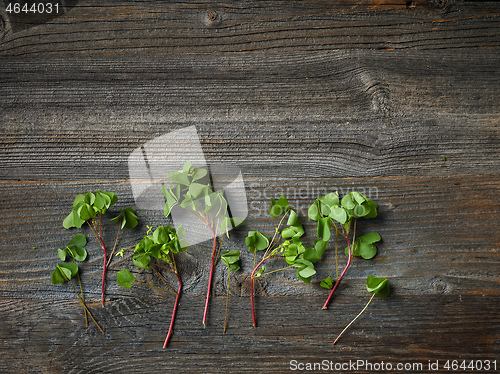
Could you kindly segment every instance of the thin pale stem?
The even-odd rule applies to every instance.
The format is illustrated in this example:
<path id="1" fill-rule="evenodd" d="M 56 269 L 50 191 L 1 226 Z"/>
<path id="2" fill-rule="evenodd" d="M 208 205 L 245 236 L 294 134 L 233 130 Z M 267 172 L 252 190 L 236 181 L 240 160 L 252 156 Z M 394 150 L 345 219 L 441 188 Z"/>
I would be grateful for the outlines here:
<path id="1" fill-rule="evenodd" d="M 367 308 L 375 295 L 375 293 L 373 293 L 373 294 L 368 302 L 358 315 L 346 326 L 338 336 L 333 343 L 334 346 L 336 343 L 345 331 L 356 321 Z"/>
<path id="2" fill-rule="evenodd" d="M 94 318 L 89 310 L 86 305 L 84 301 L 77 292 L 75 288 L 68 278 L 61 272 L 61 273 L 65 279 L 70 285 L 79 299 L 86 311 L 91 318 L 102 333 L 103 335 L 104 333 L 103 329 L 102 329 Z"/>
<path id="3" fill-rule="evenodd" d="M 231 272 L 228 268 L 228 280 L 227 291 L 226 300 L 225 317 L 224 328 L 223 332 L 225 335 L 227 327 L 228 308 L 229 296 L 230 282 L 231 276 Z"/>
<path id="4" fill-rule="evenodd" d="M 288 269 L 294 266 L 292 265 L 285 267 L 274 270 L 267 272 L 261 274 L 261 276 L 262 276 L 274 273 L 280 271 Z"/>
<path id="5" fill-rule="evenodd" d="M 106 265 L 106 268 L 109 267 L 111 261 L 117 245 L 119 234 L 120 233 L 122 220 L 124 218 L 121 218 L 118 224 L 118 231 L 115 240 L 113 248 Z"/>
<path id="6" fill-rule="evenodd" d="M 83 301 L 85 301 L 82 287 L 81 280 L 79 274 L 80 273 L 77 273 L 77 277 L 79 285 L 80 291 L 81 296 Z M 88 320 L 87 311 L 85 307 L 84 306 L 84 311 L 86 326 L 86 327 L 90 326 L 88 324 Z M 74 260 L 75 265 L 76 264 L 76 260 Z"/>
<path id="7" fill-rule="evenodd" d="M 348 256 L 348 261 L 345 267 L 338 280 L 335 284 L 330 293 L 322 309 L 327 309 L 329 303 L 335 291 L 340 283 L 351 263 L 352 257 L 352 251 L 349 239 L 347 234 Z"/>
<path id="8" fill-rule="evenodd" d="M 104 259 L 102 277 L 101 293 L 102 297 L 102 305 L 104 308 L 104 290 L 105 284 L 104 286 L 107 263 L 107 253 L 105 245 L 102 238 L 101 234 L 98 230 L 95 219 L 93 218 L 92 220 L 94 227 L 87 221 L 86 221 L 89 226 L 104 252 Z M 100 217 L 102 216 L 101 214 Z"/>
<path id="9" fill-rule="evenodd" d="M 212 227 L 207 223 L 207 224 L 210 229 L 212 233 L 213 239 L 213 246 L 211 260 L 211 264 L 209 276 L 205 306 L 203 317 L 203 324 L 204 328 L 206 327 L 206 323 L 208 308 L 209 301 L 213 274 L 215 263 L 215 256 L 217 248 L 217 238 L 215 233 Z"/>
<path id="10" fill-rule="evenodd" d="M 173 288 L 163 276 L 155 267 L 152 267 L 153 270 L 162 281 L 174 292 L 172 293 L 176 293 L 175 289 Z M 157 265 L 158 264 L 150 264 L 156 266 L 157 266 L 164 269 L 168 270 L 172 270 L 172 269 Z"/>

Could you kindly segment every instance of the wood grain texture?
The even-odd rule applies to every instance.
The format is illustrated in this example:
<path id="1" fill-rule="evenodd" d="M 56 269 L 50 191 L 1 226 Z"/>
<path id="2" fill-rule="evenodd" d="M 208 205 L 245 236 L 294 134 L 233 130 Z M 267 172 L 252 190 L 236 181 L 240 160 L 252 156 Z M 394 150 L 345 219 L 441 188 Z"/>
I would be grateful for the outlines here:
<path id="1" fill-rule="evenodd" d="M 17 20 L 0 8 L 0 316 L 1 373 L 171 373 L 290 372 L 290 362 L 357 361 L 424 364 L 417 372 L 428 372 L 428 361 L 440 360 L 440 373 L 446 360 L 498 359 L 500 342 L 499 307 L 500 138 L 499 3 L 456 1 L 304 1 L 175 2 L 107 1 L 65 1 L 64 14 L 39 25 L 16 26 Z M 58 261 L 56 249 L 65 245 L 76 231 L 69 232 L 60 225 L 77 193 L 100 189 L 116 191 L 121 199 L 111 213 L 134 203 L 126 160 L 133 150 L 160 135 L 195 124 L 207 162 L 221 162 L 241 168 L 249 206 L 248 220 L 225 241 L 224 248 L 242 250 L 242 269 L 231 278 L 228 334 L 222 334 L 228 275 L 221 267 L 217 267 L 207 329 L 201 323 L 209 266 L 209 242 L 192 248 L 178 258 L 185 287 L 169 349 L 162 349 L 174 298 L 142 287 L 129 290 L 116 286 L 116 270 L 132 266 L 129 258 L 113 260 L 106 285 L 106 308 L 99 307 L 102 252 L 87 230 L 89 259 L 81 265 L 82 284 L 91 310 L 107 334 L 101 335 L 93 325 L 86 329 L 82 309 L 68 285 L 52 285 L 48 276 Z M 355 259 L 328 310 L 320 310 L 326 296 L 318 282 L 334 271 L 334 255 L 331 249 L 317 265 L 318 275 L 309 286 L 296 280 L 293 270 L 269 275 L 258 282 L 256 290 L 258 328 L 252 328 L 249 301 L 249 276 L 253 259 L 243 243 L 248 229 L 271 233 L 276 222 L 267 215 L 269 199 L 285 193 L 304 221 L 307 244 L 315 239 L 314 226 L 306 218 L 308 205 L 320 195 L 337 190 L 342 194 L 357 189 L 379 203 L 379 218 L 360 222 L 359 232 L 378 231 L 383 239 L 374 260 Z M 330 343 L 368 301 L 363 282 L 370 273 L 389 278 L 394 292 L 389 299 L 377 299 L 334 348 Z M 119 246 L 132 246 L 146 233 L 146 225 L 168 224 L 161 211 L 138 210 L 142 224 L 124 234 Z M 107 224 L 104 240 L 113 241 L 116 230 Z M 156 283 L 156 278 L 138 271 L 139 278 Z"/>

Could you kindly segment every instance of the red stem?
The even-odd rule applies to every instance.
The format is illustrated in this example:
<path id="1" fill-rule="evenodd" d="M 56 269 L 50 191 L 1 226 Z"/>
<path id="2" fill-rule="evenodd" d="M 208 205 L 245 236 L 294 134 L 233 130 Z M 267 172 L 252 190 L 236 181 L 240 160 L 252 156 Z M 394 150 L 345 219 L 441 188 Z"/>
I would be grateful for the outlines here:
<path id="1" fill-rule="evenodd" d="M 351 263 L 352 257 L 352 252 L 350 244 L 348 234 L 346 238 L 347 239 L 348 251 L 349 255 L 347 264 L 340 276 L 338 280 L 331 291 L 322 309 L 327 309 L 329 303 L 335 291 L 340 283 L 340 282 L 345 274 Z"/>
<path id="2" fill-rule="evenodd" d="M 250 284 L 251 288 L 251 296 L 250 294 L 251 302 L 251 307 L 253 322 L 253 326 L 256 327 L 256 320 L 254 306 L 254 275 L 256 271 L 263 263 L 267 258 L 268 257 L 264 257 L 260 262 L 253 270 L 251 274 L 251 280 Z"/>
<path id="3" fill-rule="evenodd" d="M 179 286 L 177 293 L 173 311 L 172 315 L 169 329 L 163 348 L 166 348 L 173 330 L 173 326 L 177 309 L 180 296 L 182 289 L 182 282 L 180 277 L 177 271 L 175 271 L 177 278 L 178 278 Z"/>
<path id="4" fill-rule="evenodd" d="M 217 238 L 215 233 L 211 225 L 210 226 L 207 221 L 207 225 L 210 229 L 212 233 L 213 237 L 213 249 L 211 259 L 211 265 L 208 284 L 206 300 L 203 318 L 203 323 L 204 327 L 206 326 L 206 322 L 209 302 L 211 287 L 213 274 L 215 262 L 215 255 L 217 247 Z"/>

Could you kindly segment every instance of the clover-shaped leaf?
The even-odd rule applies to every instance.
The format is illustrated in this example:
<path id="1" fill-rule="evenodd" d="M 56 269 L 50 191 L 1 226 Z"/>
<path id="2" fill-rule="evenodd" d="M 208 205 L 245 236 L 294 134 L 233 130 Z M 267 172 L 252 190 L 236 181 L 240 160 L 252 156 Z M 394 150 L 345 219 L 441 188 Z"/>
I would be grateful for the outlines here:
<path id="1" fill-rule="evenodd" d="M 361 236 L 357 238 L 352 247 L 353 252 L 353 256 L 360 256 L 366 259 L 370 259 L 374 257 L 377 252 L 377 247 L 373 244 L 381 240 L 380 235 L 375 232 L 371 232 Z M 346 248 L 344 253 L 348 254 L 348 248 Z"/>
<path id="2" fill-rule="evenodd" d="M 289 204 L 284 194 L 283 193 L 278 200 L 275 200 L 271 198 L 270 215 L 274 218 L 275 218 L 281 215 L 286 212 L 289 208 Z"/>
<path id="3" fill-rule="evenodd" d="M 128 270 L 124 269 L 117 272 L 117 283 L 122 286 L 130 289 L 132 286 L 132 282 L 136 281 L 136 279 L 132 273 Z"/>
<path id="4" fill-rule="evenodd" d="M 324 288 L 328 289 L 332 289 L 335 282 L 329 275 L 328 277 L 322 280 L 320 284 L 321 287 Z"/>
<path id="5" fill-rule="evenodd" d="M 111 221 L 115 222 L 121 219 L 121 224 L 120 229 L 126 228 L 131 229 L 137 226 L 138 222 L 138 218 L 134 211 L 131 207 L 127 207 L 121 211 L 119 215 L 111 219 Z"/>
<path id="6" fill-rule="evenodd" d="M 63 283 L 68 280 L 75 276 L 78 272 L 78 266 L 74 263 L 69 262 L 71 263 L 65 263 L 56 265 L 56 269 L 52 272 L 51 276 L 51 280 L 53 284 L 58 284 Z"/>
<path id="7" fill-rule="evenodd" d="M 314 247 L 311 247 L 307 249 L 304 253 L 303 258 L 313 263 L 317 262 L 323 255 L 327 247 L 328 243 L 328 242 L 321 240 L 316 240 L 314 243 Z"/>
<path id="8" fill-rule="evenodd" d="M 333 206 L 331 210 L 330 211 L 329 217 L 330 217 L 341 224 L 345 224 L 346 223 L 348 219 L 348 215 L 344 207 L 338 206 Z"/>
<path id="9" fill-rule="evenodd" d="M 221 254 L 221 259 L 223 263 L 225 263 L 229 270 L 234 271 L 236 271 L 240 269 L 239 263 L 240 255 L 240 251 L 238 250 L 230 250 L 232 251 L 227 251 Z"/>
<path id="10" fill-rule="evenodd" d="M 309 207 L 308 212 L 308 216 L 311 220 L 316 221 L 317 221 L 321 218 L 320 207 L 320 202 L 318 199 Z"/>
<path id="11" fill-rule="evenodd" d="M 367 278 L 366 285 L 368 292 L 372 292 L 382 298 L 387 298 L 390 294 L 390 288 L 388 280 L 385 278 L 379 278 L 375 276 L 371 275 L 370 274 Z"/>
<path id="12" fill-rule="evenodd" d="M 316 272 L 314 268 L 314 264 L 309 261 L 302 259 L 297 259 L 293 266 L 298 268 L 296 272 L 297 278 L 305 282 L 306 283 L 310 283 L 312 276 L 317 273 Z"/>
<path id="13" fill-rule="evenodd" d="M 261 233 L 257 231 L 249 231 L 246 238 L 245 239 L 245 243 L 247 247 L 250 252 L 254 253 L 258 251 L 267 249 L 269 245 L 271 237 Z"/>
<path id="14" fill-rule="evenodd" d="M 331 225 L 331 221 L 329 217 L 323 217 L 318 220 L 317 229 L 317 238 L 327 242 L 329 240 L 330 236 Z"/>

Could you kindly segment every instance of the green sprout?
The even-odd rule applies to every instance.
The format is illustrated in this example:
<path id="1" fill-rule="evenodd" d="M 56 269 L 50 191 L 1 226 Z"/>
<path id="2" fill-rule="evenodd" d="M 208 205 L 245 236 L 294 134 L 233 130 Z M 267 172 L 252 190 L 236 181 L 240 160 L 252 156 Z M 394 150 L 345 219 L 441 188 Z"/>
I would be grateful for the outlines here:
<path id="1" fill-rule="evenodd" d="M 372 275 L 368 275 L 366 283 L 366 287 L 368 292 L 372 292 L 373 294 L 365 306 L 361 311 L 342 331 L 337 337 L 333 343 L 334 346 L 336 343 L 343 334 L 362 314 L 368 307 L 375 295 L 377 295 L 382 298 L 387 298 L 390 294 L 390 288 L 388 280 L 385 278 L 378 278 Z"/>
<path id="2" fill-rule="evenodd" d="M 109 265 L 116 247 L 121 228 L 133 228 L 138 224 L 138 219 L 133 209 L 129 207 L 122 210 L 118 216 L 111 219 L 112 222 L 118 222 L 118 229 L 113 249 L 108 261 L 106 245 L 103 240 L 102 221 L 102 216 L 106 213 L 108 209 L 118 201 L 118 197 L 115 193 L 100 190 L 95 193 L 91 192 L 85 194 L 78 194 L 74 200 L 71 213 L 63 220 L 63 227 L 67 229 L 75 227 L 80 229 L 84 223 L 87 223 L 104 252 L 101 290 L 102 304 L 104 307 L 104 293 L 106 270 Z"/>
<path id="3" fill-rule="evenodd" d="M 51 280 L 54 285 L 68 282 L 82 304 L 84 310 L 87 328 L 88 326 L 87 314 L 89 315 L 101 332 L 104 334 L 104 332 L 92 315 L 88 309 L 85 302 L 79 274 L 79 270 L 76 261 L 80 262 L 85 260 L 87 256 L 87 252 L 84 247 L 87 243 L 85 236 L 82 234 L 76 234 L 64 249 L 58 249 L 58 256 L 61 261 L 65 261 L 68 255 L 73 259 L 73 262 L 57 264 L 51 275 Z M 80 291 L 80 295 L 77 291 L 70 280 L 77 275 Z"/>
<path id="4" fill-rule="evenodd" d="M 330 193 L 316 200 L 310 207 L 308 211 L 309 218 L 317 222 L 317 239 L 323 243 L 318 246 L 327 246 L 331 236 L 331 232 L 332 226 L 335 230 L 335 256 L 336 278 L 335 282 L 330 276 L 323 280 L 320 285 L 323 287 L 331 290 L 326 301 L 323 306 L 323 309 L 327 309 L 329 303 L 334 293 L 348 269 L 351 263 L 353 256 L 358 256 L 367 259 L 373 258 L 377 252 L 377 247 L 373 244 L 381 240 L 380 234 L 372 232 L 356 238 L 356 233 L 357 219 L 362 217 L 366 219 L 377 217 L 377 204 L 362 194 L 354 191 L 347 194 L 340 200 L 338 193 Z M 347 263 L 339 277 L 338 272 L 338 239 L 340 235 L 347 240 L 347 247 L 344 251 L 348 257 Z M 350 239 L 351 231 L 352 227 L 352 239 Z"/>
<path id="5" fill-rule="evenodd" d="M 227 266 L 228 270 L 228 278 L 227 291 L 226 302 L 225 317 L 224 328 L 223 333 L 226 334 L 227 322 L 228 311 L 229 295 L 230 283 L 231 275 L 231 271 L 235 272 L 239 270 L 240 268 L 239 262 L 240 258 L 240 251 L 236 250 L 230 250 L 232 251 L 227 251 L 221 254 L 221 261 Z"/>
<path id="6" fill-rule="evenodd" d="M 122 286 L 131 289 L 133 281 L 156 289 L 174 294 L 176 297 L 169 328 L 164 344 L 163 348 L 166 348 L 173 331 L 173 327 L 182 289 L 182 282 L 175 259 L 175 255 L 188 250 L 188 242 L 184 239 L 185 231 L 182 225 L 176 230 L 169 226 L 159 226 L 153 231 L 149 227 L 147 235 L 133 248 L 129 248 L 134 251 L 133 258 L 133 264 L 137 267 L 146 270 L 150 269 L 167 285 L 168 289 L 161 288 L 156 286 L 141 282 L 127 269 L 121 270 L 117 273 L 117 283 Z M 165 278 L 162 274 L 162 270 L 172 271 L 176 276 L 178 280 L 178 289 L 176 290 Z M 117 255 L 123 256 L 124 248 Z M 164 264 L 157 263 L 159 261 L 163 262 Z"/>
<path id="7" fill-rule="evenodd" d="M 203 326 L 206 326 L 207 315 L 214 271 L 218 258 L 217 243 L 217 238 L 220 232 L 228 232 L 231 227 L 235 227 L 242 223 L 242 218 L 231 218 L 227 217 L 228 205 L 223 190 L 215 192 L 211 190 L 207 170 L 203 168 L 195 168 L 191 167 L 191 162 L 187 161 L 184 165 L 182 170 L 170 173 L 166 176 L 173 182 L 168 188 L 163 187 L 163 193 L 166 200 L 164 212 L 165 218 L 170 215 L 174 207 L 179 206 L 189 212 L 209 230 L 213 240 L 213 244 L 211 254 L 211 261 L 203 319 Z"/>
<path id="8" fill-rule="evenodd" d="M 251 274 L 250 281 L 250 293 L 253 325 L 256 326 L 256 321 L 254 305 L 254 278 L 293 267 L 297 268 L 296 273 L 297 278 L 306 283 L 310 283 L 312 277 L 316 272 L 314 265 L 322 256 L 326 248 L 326 243 L 321 241 L 314 241 L 314 247 L 306 249 L 300 239 L 304 232 L 301 222 L 295 211 L 290 208 L 288 201 L 283 194 L 278 200 L 271 199 L 270 214 L 274 219 L 282 216 L 272 238 L 257 231 L 249 231 L 245 241 L 247 247 L 250 252 L 254 253 L 254 268 Z M 289 265 L 276 270 L 266 272 L 266 268 L 262 266 L 265 262 L 272 258 L 281 258 Z M 255 266 L 256 260 L 256 254 L 261 251 L 265 251 L 259 263 Z M 288 217 L 286 227 L 280 231 L 281 226 L 287 216 Z"/>

